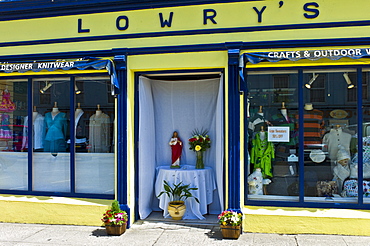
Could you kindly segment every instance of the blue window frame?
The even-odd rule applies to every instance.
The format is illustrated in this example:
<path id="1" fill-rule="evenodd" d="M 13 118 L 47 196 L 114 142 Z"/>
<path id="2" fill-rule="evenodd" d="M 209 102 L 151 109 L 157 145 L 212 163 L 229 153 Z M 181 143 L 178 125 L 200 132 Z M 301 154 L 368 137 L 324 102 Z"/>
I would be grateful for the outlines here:
<path id="1" fill-rule="evenodd" d="M 114 151 L 114 131 L 115 103 L 112 99 L 111 84 L 111 79 L 109 75 L 100 73 L 91 74 L 66 75 L 20 76 L 0 77 L 0 89 L 3 93 L 0 111 L 2 119 L 0 138 L 1 177 L 5 182 L 0 182 L 0 194 L 13 194 L 91 198 L 113 199 L 115 194 Z"/>
<path id="2" fill-rule="evenodd" d="M 370 167 L 367 156 L 369 100 L 363 90 L 368 88 L 368 68 L 361 66 L 325 66 L 319 67 L 245 69 L 245 79 L 247 83 L 248 91 L 247 113 L 249 117 L 247 121 L 246 131 L 248 135 L 246 139 L 247 149 L 250 159 L 246 166 L 245 193 L 245 204 L 249 205 L 322 207 L 327 208 L 369 208 L 370 204 L 368 188 L 370 179 Z M 288 140 L 282 141 L 273 137 L 271 132 L 288 129 L 281 137 L 288 136 Z M 287 111 L 288 120 L 284 119 L 283 108 Z M 363 184 L 364 189 L 357 189 L 358 184 Z M 257 181 L 261 186 L 254 190 Z M 264 133 L 267 141 L 261 140 Z M 255 170 L 261 168 L 261 175 Z M 351 101 L 346 100 L 350 97 Z"/>

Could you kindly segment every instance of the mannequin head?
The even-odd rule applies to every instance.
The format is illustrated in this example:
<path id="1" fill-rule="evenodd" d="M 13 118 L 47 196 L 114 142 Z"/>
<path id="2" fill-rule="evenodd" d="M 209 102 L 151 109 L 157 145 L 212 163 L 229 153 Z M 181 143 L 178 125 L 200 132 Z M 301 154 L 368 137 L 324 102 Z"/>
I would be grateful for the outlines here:
<path id="1" fill-rule="evenodd" d="M 304 109 L 310 111 L 308 110 L 313 110 L 313 106 L 312 103 L 306 103 L 304 107 Z"/>
<path id="2" fill-rule="evenodd" d="M 341 146 L 339 146 L 339 149 L 337 153 L 337 159 L 338 163 L 339 163 L 343 166 L 349 165 L 348 164 L 350 160 L 350 154 Z"/>

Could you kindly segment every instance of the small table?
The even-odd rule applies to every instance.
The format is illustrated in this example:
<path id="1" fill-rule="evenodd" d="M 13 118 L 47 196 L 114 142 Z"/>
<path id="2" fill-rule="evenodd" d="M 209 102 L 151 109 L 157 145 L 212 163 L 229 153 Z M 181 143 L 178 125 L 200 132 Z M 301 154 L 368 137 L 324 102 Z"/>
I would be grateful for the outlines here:
<path id="1" fill-rule="evenodd" d="M 212 168 L 210 167 L 206 167 L 203 169 L 195 169 L 195 166 L 188 165 L 184 165 L 179 169 L 172 169 L 168 166 L 161 166 L 157 167 L 157 176 L 155 184 L 155 193 L 157 197 L 160 192 L 164 190 L 163 185 L 165 180 L 171 185 L 180 183 L 181 182 L 186 185 L 190 183 L 190 188 L 198 188 L 198 190 L 191 191 L 194 197 L 198 198 L 200 203 L 197 203 L 194 198 L 189 198 L 185 201 L 186 209 L 183 219 L 205 219 L 203 215 L 207 213 L 207 205 L 213 203 L 213 192 L 216 188 L 216 184 Z M 159 207 L 164 211 L 163 214 L 164 217 L 170 217 L 167 209 L 169 201 L 169 197 L 165 194 L 159 197 Z"/>

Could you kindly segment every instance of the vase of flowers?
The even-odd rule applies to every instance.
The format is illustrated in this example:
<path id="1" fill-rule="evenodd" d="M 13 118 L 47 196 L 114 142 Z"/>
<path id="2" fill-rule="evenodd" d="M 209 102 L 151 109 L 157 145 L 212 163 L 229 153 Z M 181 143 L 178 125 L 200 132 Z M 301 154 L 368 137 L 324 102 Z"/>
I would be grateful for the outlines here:
<path id="1" fill-rule="evenodd" d="M 208 131 L 203 129 L 199 131 L 200 130 L 196 129 L 192 132 L 192 136 L 189 140 L 190 150 L 192 150 L 196 152 L 196 169 L 203 169 L 204 167 L 204 163 L 203 154 L 211 145 L 210 146 L 211 141 L 208 135 L 207 136 Z"/>
<path id="2" fill-rule="evenodd" d="M 108 210 L 103 214 L 103 218 L 101 220 L 104 222 L 107 234 L 110 235 L 114 235 L 118 236 L 122 234 L 126 231 L 127 221 L 128 221 L 128 217 L 126 212 L 120 209 L 118 201 L 113 201 L 115 202 L 112 202 L 111 208 Z"/>
<path id="3" fill-rule="evenodd" d="M 223 237 L 223 238 L 234 239 L 238 239 L 242 231 L 242 214 L 235 211 L 229 210 L 225 211 L 223 211 L 218 217 L 221 230 Z"/>

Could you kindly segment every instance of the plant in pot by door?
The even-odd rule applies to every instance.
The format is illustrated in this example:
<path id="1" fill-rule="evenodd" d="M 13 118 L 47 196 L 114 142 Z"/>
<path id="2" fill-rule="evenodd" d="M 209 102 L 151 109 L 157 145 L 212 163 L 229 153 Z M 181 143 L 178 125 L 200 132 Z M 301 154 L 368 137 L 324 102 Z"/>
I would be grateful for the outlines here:
<path id="1" fill-rule="evenodd" d="M 242 231 L 242 221 L 243 215 L 234 211 L 230 210 L 226 210 L 228 211 L 223 211 L 218 217 L 221 230 L 224 239 L 225 238 L 234 239 L 238 239 Z"/>
<path id="2" fill-rule="evenodd" d="M 123 234 L 126 230 L 127 223 L 128 219 L 127 213 L 124 211 L 120 209 L 118 201 L 114 201 L 113 203 L 112 201 L 111 209 L 107 210 L 103 215 L 102 221 L 104 222 L 107 234 L 110 235 L 119 235 Z"/>
<path id="3" fill-rule="evenodd" d="M 196 190 L 199 188 L 192 188 L 188 187 L 191 185 L 185 185 L 181 182 L 177 184 L 173 184 L 173 188 L 165 179 L 164 181 L 164 191 L 163 191 L 156 197 L 159 197 L 164 194 L 165 194 L 169 197 L 170 201 L 168 205 L 168 211 L 171 216 L 174 220 L 181 220 L 186 211 L 185 200 L 192 197 L 196 200 L 195 201 L 199 203 L 199 202 L 198 198 L 194 197 L 191 192 L 191 190 Z"/>

